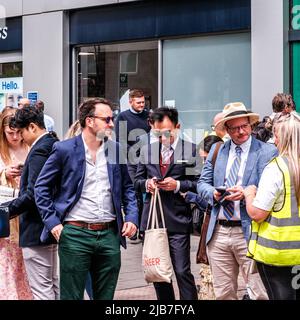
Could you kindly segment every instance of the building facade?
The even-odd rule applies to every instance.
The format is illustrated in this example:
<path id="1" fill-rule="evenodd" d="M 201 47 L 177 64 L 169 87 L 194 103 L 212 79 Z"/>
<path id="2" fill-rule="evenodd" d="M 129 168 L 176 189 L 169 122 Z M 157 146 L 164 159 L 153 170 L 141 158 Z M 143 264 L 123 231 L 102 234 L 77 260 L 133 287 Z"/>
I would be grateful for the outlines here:
<path id="1" fill-rule="evenodd" d="M 0 33 L 0 60 L 2 105 L 15 102 L 20 94 L 26 95 L 31 93 L 46 102 L 46 113 L 55 119 L 57 133 L 62 137 L 69 125 L 76 117 L 76 106 L 87 97 L 102 96 L 111 99 L 118 109 L 129 88 L 137 87 L 144 90 L 148 106 L 154 108 L 165 104 L 179 108 L 183 128 L 193 130 L 187 134 L 195 140 L 194 129 L 208 130 L 214 114 L 222 110 L 226 102 L 241 101 L 249 108 L 263 116 L 271 113 L 271 100 L 275 93 L 293 90 L 297 92 L 297 67 L 297 45 L 291 42 L 290 20 L 291 4 L 289 0 L 214 0 L 162 1 L 63 0 L 2 0 L 0 10 L 5 18 L 2 22 Z M 291 57 L 296 61 L 291 68 Z M 10 92 L 12 86 L 16 91 Z"/>

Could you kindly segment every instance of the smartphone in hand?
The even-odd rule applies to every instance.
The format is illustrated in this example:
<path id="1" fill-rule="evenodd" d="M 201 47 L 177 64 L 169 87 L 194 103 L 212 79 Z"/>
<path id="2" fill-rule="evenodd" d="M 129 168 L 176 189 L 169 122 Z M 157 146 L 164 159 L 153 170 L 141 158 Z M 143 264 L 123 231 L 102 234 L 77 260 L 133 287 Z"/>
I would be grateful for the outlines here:
<path id="1" fill-rule="evenodd" d="M 23 163 L 19 163 L 17 166 L 18 171 L 19 170 L 22 170 L 24 168 L 24 164 Z"/>
<path id="2" fill-rule="evenodd" d="M 159 183 L 163 181 L 165 179 L 161 178 L 154 177 L 153 180 L 156 182 L 154 183 Z"/>
<path id="3" fill-rule="evenodd" d="M 225 203 L 229 200 L 225 200 L 224 198 L 232 193 L 229 192 L 225 190 L 228 188 L 224 186 L 221 186 L 219 187 L 214 188 L 220 193 L 221 193 L 221 197 L 218 201 L 220 205 L 225 205 Z"/>
<path id="4" fill-rule="evenodd" d="M 222 196 L 226 191 L 226 187 L 224 186 L 218 186 L 220 187 L 215 187 L 215 188 Z"/>

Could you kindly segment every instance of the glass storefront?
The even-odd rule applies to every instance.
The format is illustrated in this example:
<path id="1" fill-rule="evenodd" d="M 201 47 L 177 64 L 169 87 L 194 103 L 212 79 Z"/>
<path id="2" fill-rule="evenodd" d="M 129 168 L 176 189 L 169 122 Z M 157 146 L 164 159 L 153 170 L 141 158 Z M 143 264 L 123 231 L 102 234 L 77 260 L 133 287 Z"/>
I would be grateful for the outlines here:
<path id="1" fill-rule="evenodd" d="M 210 126 L 214 115 L 222 110 L 225 104 L 236 101 L 240 101 L 244 103 L 247 108 L 251 109 L 251 40 L 250 33 L 241 33 L 239 34 L 232 34 L 171 40 L 164 41 L 163 46 L 163 102 L 176 106 L 180 113 L 180 117 L 185 129 L 197 129 L 210 130 Z"/>
<path id="2" fill-rule="evenodd" d="M 22 62 L 13 62 L 9 63 L 0 63 L 0 78 L 20 77 L 22 77 Z"/>
<path id="3" fill-rule="evenodd" d="M 146 100 L 147 107 L 156 108 L 158 104 L 158 41 L 143 42 L 120 44 L 105 45 L 83 46 L 76 48 L 77 64 L 77 103 L 80 103 L 89 97 L 104 97 L 110 99 L 114 104 L 116 109 L 120 109 L 120 101 L 123 96 L 127 94 L 129 89 L 138 88 L 144 91 Z"/>
<path id="4" fill-rule="evenodd" d="M 160 105 L 166 105 L 175 106 L 180 111 L 180 120 L 184 125 L 184 129 L 198 129 L 209 130 L 213 118 L 216 113 L 221 111 L 226 103 L 234 101 L 242 101 L 250 110 L 251 106 L 251 40 L 250 33 L 240 33 L 202 37 L 198 37 L 167 40 L 162 41 L 162 52 L 160 58 L 158 51 L 158 41 L 152 41 L 106 45 L 82 46 L 76 48 L 77 66 L 77 105 L 89 97 L 105 97 L 114 102 L 115 108 L 122 111 L 122 97 L 130 88 L 141 88 L 145 93 L 147 105 L 153 109 Z M 161 80 L 159 77 L 158 62 L 161 58 L 162 63 Z M 162 82 L 162 101 L 159 101 L 158 88 Z M 198 140 L 202 137 L 194 137 L 194 133 L 189 135 L 193 140 Z"/>

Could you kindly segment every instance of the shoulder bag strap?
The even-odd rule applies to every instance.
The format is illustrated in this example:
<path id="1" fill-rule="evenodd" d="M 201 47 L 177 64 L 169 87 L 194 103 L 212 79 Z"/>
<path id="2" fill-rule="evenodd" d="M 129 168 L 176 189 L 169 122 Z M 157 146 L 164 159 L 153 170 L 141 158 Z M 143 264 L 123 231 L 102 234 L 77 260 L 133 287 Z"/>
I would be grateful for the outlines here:
<path id="1" fill-rule="evenodd" d="M 221 146 L 222 144 L 223 146 L 223 142 L 217 142 L 217 144 L 213 154 L 212 160 L 213 168 L 215 167 L 215 164 L 217 156 L 219 152 L 219 150 Z"/>

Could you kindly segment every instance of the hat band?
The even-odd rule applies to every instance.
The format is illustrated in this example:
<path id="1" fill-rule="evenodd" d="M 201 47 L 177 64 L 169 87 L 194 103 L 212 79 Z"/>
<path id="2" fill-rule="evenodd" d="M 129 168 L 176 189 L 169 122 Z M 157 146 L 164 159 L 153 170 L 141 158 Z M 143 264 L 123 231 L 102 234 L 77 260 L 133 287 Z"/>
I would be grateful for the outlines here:
<path id="1" fill-rule="evenodd" d="M 230 113 L 225 116 L 224 118 L 230 117 L 238 115 L 248 115 L 252 113 L 253 112 L 243 111 L 237 111 Z"/>

